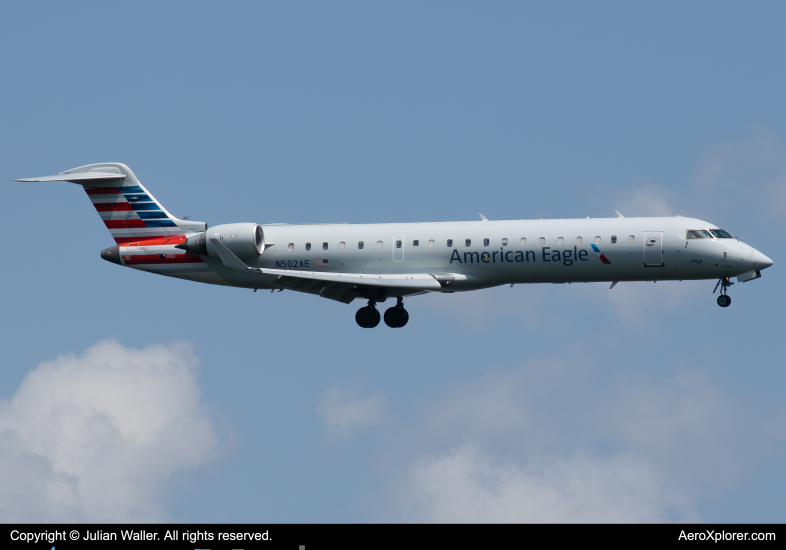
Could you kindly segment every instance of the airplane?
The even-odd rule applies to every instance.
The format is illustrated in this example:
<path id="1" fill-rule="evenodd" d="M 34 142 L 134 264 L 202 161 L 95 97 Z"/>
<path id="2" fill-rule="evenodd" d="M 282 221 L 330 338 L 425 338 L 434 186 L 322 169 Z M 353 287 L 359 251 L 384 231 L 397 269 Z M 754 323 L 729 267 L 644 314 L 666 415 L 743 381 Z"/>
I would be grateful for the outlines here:
<path id="1" fill-rule="evenodd" d="M 66 181 L 81 184 L 117 244 L 100 252 L 103 260 L 135 269 L 198 282 L 251 289 L 290 290 L 313 294 L 348 304 L 358 298 L 368 301 L 354 316 L 360 328 L 375 328 L 382 318 L 375 305 L 393 298 L 397 304 L 384 311 L 384 322 L 391 328 L 403 328 L 410 318 L 402 299 L 430 292 L 452 293 L 482 289 L 506 284 L 611 282 L 610 290 L 620 281 L 717 280 L 713 293 L 720 287 L 718 306 L 729 307 L 731 276 L 741 283 L 761 278 L 761 271 L 773 264 L 772 260 L 727 231 L 699 219 L 680 217 L 625 217 L 616 210 L 617 218 L 488 221 L 481 213 L 479 221 L 365 224 L 284 224 L 230 223 L 209 228 L 207 223 L 175 218 L 153 197 L 128 167 L 121 163 L 99 163 L 74 168 L 53 176 L 13 180 L 24 182 Z"/>

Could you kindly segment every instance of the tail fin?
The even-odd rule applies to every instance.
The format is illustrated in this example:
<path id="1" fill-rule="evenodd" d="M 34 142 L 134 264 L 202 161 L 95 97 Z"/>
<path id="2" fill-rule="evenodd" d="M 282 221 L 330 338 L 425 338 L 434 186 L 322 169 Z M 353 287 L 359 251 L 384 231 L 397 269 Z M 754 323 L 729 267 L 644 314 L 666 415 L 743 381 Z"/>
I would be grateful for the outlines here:
<path id="1" fill-rule="evenodd" d="M 72 169 L 55 176 L 14 180 L 28 182 L 57 181 L 68 181 L 82 185 L 117 244 L 124 244 L 143 240 L 162 239 L 202 232 L 208 228 L 206 223 L 179 219 L 171 215 L 142 185 L 131 170 L 123 163 L 98 163 Z"/>

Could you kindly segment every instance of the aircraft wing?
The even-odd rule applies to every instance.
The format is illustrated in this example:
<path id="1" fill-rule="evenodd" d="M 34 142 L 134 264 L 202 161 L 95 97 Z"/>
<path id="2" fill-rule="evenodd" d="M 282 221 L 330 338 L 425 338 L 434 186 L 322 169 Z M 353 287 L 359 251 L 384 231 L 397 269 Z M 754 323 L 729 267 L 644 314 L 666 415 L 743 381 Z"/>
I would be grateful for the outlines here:
<path id="1" fill-rule="evenodd" d="M 346 303 L 350 303 L 359 294 L 354 290 L 358 287 L 375 288 L 393 288 L 410 290 L 414 292 L 439 291 L 443 284 L 451 282 L 462 275 L 447 278 L 426 274 L 376 274 L 320 272 L 259 268 L 248 267 L 217 239 L 210 237 L 210 241 L 225 267 L 238 270 L 255 272 L 260 274 L 276 276 L 274 286 L 314 294 Z"/>

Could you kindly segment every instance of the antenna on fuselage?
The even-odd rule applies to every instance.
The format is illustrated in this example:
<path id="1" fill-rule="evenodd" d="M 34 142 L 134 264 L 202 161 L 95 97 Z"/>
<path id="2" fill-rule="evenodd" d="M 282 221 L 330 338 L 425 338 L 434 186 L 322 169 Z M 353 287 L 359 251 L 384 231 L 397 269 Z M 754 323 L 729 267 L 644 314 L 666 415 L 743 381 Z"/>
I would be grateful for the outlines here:
<path id="1" fill-rule="evenodd" d="M 624 216 L 617 210 L 615 210 L 615 212 L 618 218 L 624 218 Z"/>

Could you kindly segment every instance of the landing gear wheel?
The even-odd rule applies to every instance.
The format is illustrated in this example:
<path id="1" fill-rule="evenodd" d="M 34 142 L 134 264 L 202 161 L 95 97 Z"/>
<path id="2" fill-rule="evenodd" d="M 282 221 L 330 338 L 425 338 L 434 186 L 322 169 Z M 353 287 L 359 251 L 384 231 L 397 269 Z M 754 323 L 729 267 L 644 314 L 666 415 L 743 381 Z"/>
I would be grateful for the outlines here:
<path id="1" fill-rule="evenodd" d="M 356 321 L 359 326 L 363 328 L 374 328 L 379 324 L 381 316 L 379 312 L 372 306 L 366 306 L 358 310 L 355 316 Z"/>
<path id="2" fill-rule="evenodd" d="M 728 288 L 734 284 L 730 280 L 728 276 L 720 278 L 713 291 L 714 294 L 720 285 L 721 289 L 719 297 L 718 295 L 717 301 L 718 305 L 725 308 L 729 306 L 731 302 L 731 298 L 727 294 Z"/>
<path id="3" fill-rule="evenodd" d="M 384 316 L 384 320 L 387 325 L 392 328 L 401 328 L 407 324 L 409 317 L 408 313 L 402 306 L 395 306 L 386 310 Z"/>

